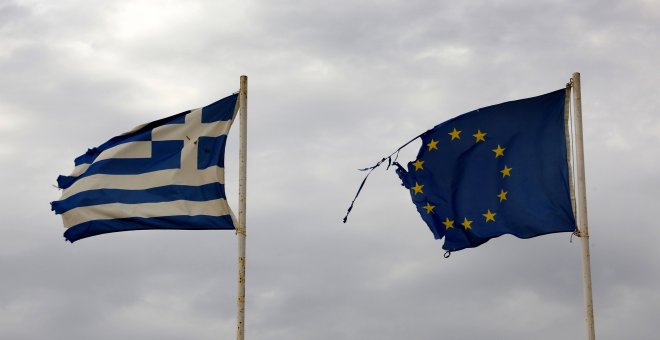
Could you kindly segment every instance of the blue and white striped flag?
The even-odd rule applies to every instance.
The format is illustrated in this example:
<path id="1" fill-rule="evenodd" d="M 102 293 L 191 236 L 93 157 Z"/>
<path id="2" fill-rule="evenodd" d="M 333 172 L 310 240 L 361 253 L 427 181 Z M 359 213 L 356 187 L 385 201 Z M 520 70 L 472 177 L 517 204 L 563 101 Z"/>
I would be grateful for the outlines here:
<path id="1" fill-rule="evenodd" d="M 75 159 L 75 168 L 71 175 L 57 177 L 58 186 L 63 190 L 60 200 L 51 203 L 52 210 L 61 215 L 66 229 L 63 237 L 72 242 L 91 236 L 119 231 L 153 229 L 184 229 L 191 230 L 214 229 L 235 229 L 235 219 L 227 203 L 224 188 L 224 153 L 227 135 L 238 109 L 236 93 L 205 107 L 184 112 L 140 126 L 126 133 L 111 139 L 97 148 L 90 149 L 83 155 Z"/>

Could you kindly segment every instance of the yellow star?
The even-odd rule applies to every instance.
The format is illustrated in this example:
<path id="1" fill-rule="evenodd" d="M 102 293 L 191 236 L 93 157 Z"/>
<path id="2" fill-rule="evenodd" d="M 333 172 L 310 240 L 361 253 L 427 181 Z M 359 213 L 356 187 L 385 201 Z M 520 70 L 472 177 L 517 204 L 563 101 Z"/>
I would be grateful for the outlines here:
<path id="1" fill-rule="evenodd" d="M 500 193 L 496 196 L 499 198 L 500 198 L 500 202 L 505 201 L 503 200 L 507 200 L 506 194 L 507 196 L 508 192 L 507 192 L 502 189 Z"/>
<path id="2" fill-rule="evenodd" d="M 433 139 L 427 144 L 428 148 L 428 151 L 434 150 L 432 149 L 438 150 L 437 143 L 438 145 L 438 141 L 436 141 Z"/>
<path id="3" fill-rule="evenodd" d="M 457 131 L 455 127 L 452 132 L 448 133 L 451 137 L 451 141 L 453 141 L 455 139 L 460 139 L 460 133 L 463 131 Z"/>
<path id="4" fill-rule="evenodd" d="M 427 214 L 431 214 L 432 213 L 434 208 L 436 207 L 432 205 L 428 202 L 427 203 L 423 208 L 426 209 L 427 213 Z"/>
<path id="5" fill-rule="evenodd" d="M 416 184 L 412 189 L 414 192 L 414 194 L 421 193 L 423 193 L 422 189 L 424 186 L 425 185 L 420 185 L 420 184 L 416 182 Z"/>
<path id="6" fill-rule="evenodd" d="M 415 168 L 415 170 L 421 170 L 419 169 L 423 170 L 423 166 L 424 162 L 425 161 L 417 160 L 413 163 L 413 165 Z"/>
<path id="7" fill-rule="evenodd" d="M 492 149 L 493 152 L 495 152 L 495 158 L 502 156 L 504 156 L 504 152 L 506 149 L 507 148 L 502 148 L 498 143 L 498 145 L 497 149 Z"/>
<path id="8" fill-rule="evenodd" d="M 487 134 L 480 131 L 480 129 L 478 129 L 477 133 L 472 136 L 474 136 L 476 140 L 475 142 L 478 143 L 480 141 L 485 141 L 485 137 Z"/>
<path id="9" fill-rule="evenodd" d="M 486 218 L 486 222 L 491 221 L 495 221 L 494 216 L 495 218 L 496 213 L 492 213 L 488 208 L 487 213 L 483 214 L 482 215 Z"/>
<path id="10" fill-rule="evenodd" d="M 454 228 L 453 224 L 454 222 L 453 220 L 449 220 L 447 217 L 446 220 L 441 224 L 444 224 L 447 230 L 451 228 Z"/>
<path id="11" fill-rule="evenodd" d="M 500 171 L 502 173 L 503 177 L 503 178 L 507 176 L 510 176 L 510 170 L 511 172 L 512 168 L 510 168 L 505 165 L 504 169 Z"/>
<path id="12" fill-rule="evenodd" d="M 461 224 L 465 229 L 466 230 L 471 229 L 471 225 L 473 221 L 469 220 L 465 217 L 463 222 Z"/>

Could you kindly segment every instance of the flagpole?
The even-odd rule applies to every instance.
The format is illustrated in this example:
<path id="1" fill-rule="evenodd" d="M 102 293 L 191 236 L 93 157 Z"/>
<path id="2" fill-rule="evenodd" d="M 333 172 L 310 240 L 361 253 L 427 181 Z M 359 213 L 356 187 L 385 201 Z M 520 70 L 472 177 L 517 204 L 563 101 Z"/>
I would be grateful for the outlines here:
<path id="1" fill-rule="evenodd" d="M 238 226 L 236 230 L 238 237 L 238 286 L 237 309 L 237 340 L 243 340 L 245 328 L 245 284 L 246 250 L 246 173 L 247 151 L 247 76 L 243 75 L 240 78 L 239 102 L 240 120 L 240 135 L 239 158 L 239 207 Z"/>
<path id="2" fill-rule="evenodd" d="M 587 340 L 595 340 L 594 314 L 593 310 L 592 287 L 590 258 L 589 237 L 587 215 L 586 187 L 584 161 L 581 94 L 580 77 L 580 73 L 576 72 L 572 76 L 571 80 L 573 87 L 573 92 L 575 139 L 576 157 L 575 162 L 577 174 L 577 180 L 578 184 L 577 189 L 579 235 L 581 240 L 582 250 L 583 288 L 584 288 L 585 316 L 587 328 Z"/>

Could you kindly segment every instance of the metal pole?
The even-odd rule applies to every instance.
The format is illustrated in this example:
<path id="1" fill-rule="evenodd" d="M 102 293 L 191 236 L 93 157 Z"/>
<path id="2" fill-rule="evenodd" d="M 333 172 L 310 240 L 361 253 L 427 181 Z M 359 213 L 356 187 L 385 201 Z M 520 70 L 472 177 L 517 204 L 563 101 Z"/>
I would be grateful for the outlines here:
<path id="1" fill-rule="evenodd" d="M 574 100 L 574 107 L 575 119 L 574 117 L 576 157 L 575 161 L 577 173 L 578 191 L 578 219 L 579 231 L 582 247 L 582 259 L 583 279 L 584 297 L 586 313 L 586 320 L 588 340 L 595 340 L 594 314 L 593 309 L 591 272 L 590 263 L 589 237 L 587 215 L 586 187 L 584 161 L 583 133 L 582 126 L 582 113 L 581 98 L 580 75 L 577 71 L 572 77 Z"/>
<path id="2" fill-rule="evenodd" d="M 240 135 L 239 158 L 239 207 L 238 226 L 236 230 L 238 237 L 238 286 L 237 309 L 237 340 L 244 340 L 245 322 L 245 278 L 246 256 L 246 174 L 247 152 L 247 76 L 243 75 L 240 78 L 239 102 L 240 120 Z"/>

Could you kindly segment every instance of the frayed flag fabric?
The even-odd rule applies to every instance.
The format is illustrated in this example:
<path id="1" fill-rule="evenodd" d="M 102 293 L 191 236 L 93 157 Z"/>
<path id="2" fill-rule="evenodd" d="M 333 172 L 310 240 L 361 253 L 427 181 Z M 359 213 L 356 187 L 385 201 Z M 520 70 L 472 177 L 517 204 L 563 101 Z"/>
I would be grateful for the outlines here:
<path id="1" fill-rule="evenodd" d="M 121 231 L 153 229 L 176 229 L 195 230 L 218 229 L 235 229 L 235 218 L 226 200 L 224 184 L 224 154 L 227 136 L 238 109 L 237 93 L 204 107 L 187 111 L 137 127 L 128 132 L 113 138 L 75 159 L 75 168 L 69 176 L 59 176 L 57 180 L 59 188 L 63 189 L 61 199 L 51 203 L 52 210 L 61 215 L 66 229 L 64 236 L 69 242 L 96 235 Z"/>
<path id="2" fill-rule="evenodd" d="M 421 135 L 422 145 L 415 160 L 407 164 L 407 169 L 396 162 L 397 172 L 408 191 L 419 213 L 437 239 L 445 239 L 443 248 L 450 252 L 481 245 L 492 238 L 507 234 L 528 238 L 551 233 L 575 231 L 576 225 L 571 203 L 564 119 L 565 89 L 539 96 L 508 102 L 479 109 L 448 120 Z"/>

